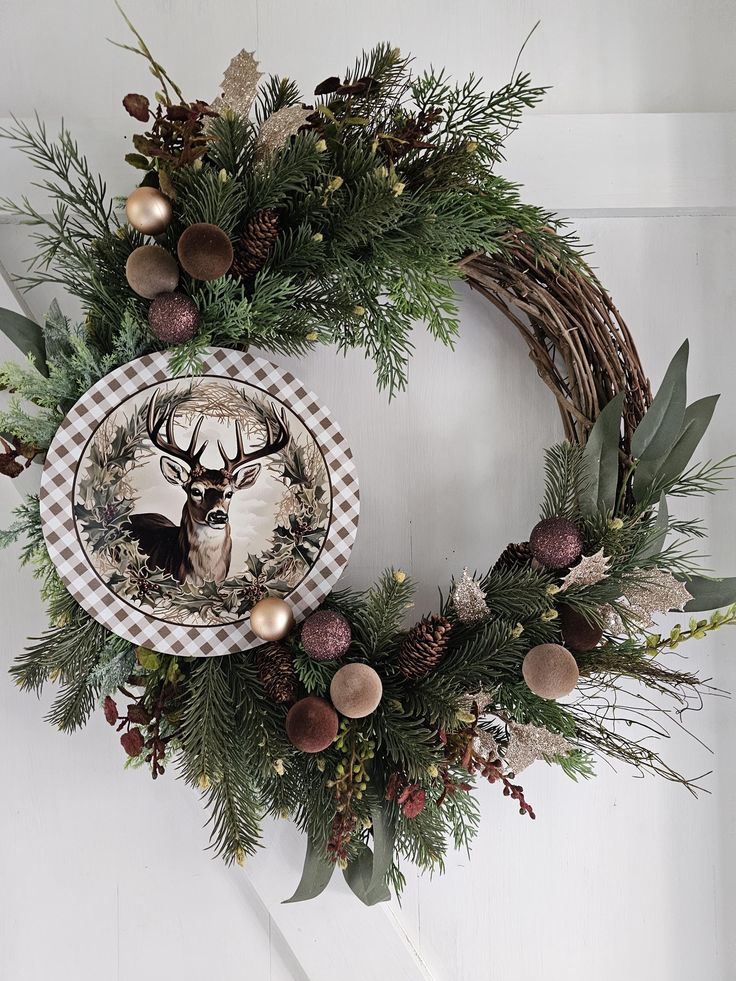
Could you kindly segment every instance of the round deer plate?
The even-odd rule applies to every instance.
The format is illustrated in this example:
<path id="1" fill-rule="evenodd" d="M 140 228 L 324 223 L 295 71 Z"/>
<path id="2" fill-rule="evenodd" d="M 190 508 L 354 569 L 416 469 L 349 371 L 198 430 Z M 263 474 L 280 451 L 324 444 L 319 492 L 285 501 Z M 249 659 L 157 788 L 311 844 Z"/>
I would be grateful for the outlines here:
<path id="1" fill-rule="evenodd" d="M 68 413 L 48 452 L 40 490 L 41 517 L 48 551 L 69 591 L 84 609 L 115 634 L 156 651 L 183 656 L 223 655 L 261 644 L 249 626 L 250 607 L 269 594 L 287 599 L 298 621 L 318 605 L 344 570 L 356 534 L 359 508 L 358 483 L 349 445 L 326 409 L 293 376 L 265 360 L 218 347 L 205 352 L 200 376 L 171 378 L 167 353 L 150 354 L 115 370 L 90 389 Z"/>

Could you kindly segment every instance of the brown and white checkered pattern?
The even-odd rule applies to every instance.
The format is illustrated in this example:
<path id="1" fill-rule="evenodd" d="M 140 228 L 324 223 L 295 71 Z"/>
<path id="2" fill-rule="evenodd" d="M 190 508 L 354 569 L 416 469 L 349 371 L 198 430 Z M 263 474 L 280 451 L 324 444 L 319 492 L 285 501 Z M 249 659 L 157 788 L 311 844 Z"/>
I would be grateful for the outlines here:
<path id="1" fill-rule="evenodd" d="M 153 650 L 180 656 L 222 655 L 244 650 L 262 643 L 250 628 L 249 619 L 233 624 L 197 626 L 163 622 L 124 602 L 105 585 L 91 565 L 78 538 L 73 515 L 75 476 L 86 444 L 103 420 L 125 399 L 146 387 L 171 380 L 167 353 L 155 353 L 119 367 L 91 388 L 72 408 L 59 429 L 48 452 L 41 482 L 40 507 L 43 531 L 50 557 L 73 597 L 92 616 L 115 634 Z M 332 493 L 330 525 L 319 558 L 301 583 L 286 597 L 298 622 L 317 607 L 344 571 L 358 529 L 359 491 L 351 450 L 328 410 L 292 375 L 265 360 L 223 348 L 208 348 L 203 359 L 203 374 L 221 376 L 250 384 L 275 398 L 296 414 L 310 430 L 322 453 L 330 478 Z"/>

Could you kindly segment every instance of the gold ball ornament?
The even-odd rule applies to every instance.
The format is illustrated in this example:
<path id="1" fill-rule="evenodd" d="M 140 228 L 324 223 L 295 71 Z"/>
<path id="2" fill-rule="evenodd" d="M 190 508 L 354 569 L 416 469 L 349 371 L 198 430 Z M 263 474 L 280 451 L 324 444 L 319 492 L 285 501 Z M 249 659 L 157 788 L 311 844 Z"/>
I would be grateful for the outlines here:
<path id="1" fill-rule="evenodd" d="M 579 679 L 579 671 L 577 663 L 572 654 L 561 645 L 548 643 L 535 646 L 526 655 L 522 664 L 522 674 L 527 685 L 532 692 L 542 698 L 553 700 L 567 696 L 575 689 Z"/>
<path id="2" fill-rule="evenodd" d="M 277 597 L 265 597 L 257 602 L 250 611 L 250 621 L 253 632 L 263 641 L 271 642 L 283 639 L 293 628 L 295 623 L 291 607 L 286 601 Z"/>
<path id="3" fill-rule="evenodd" d="M 177 252 L 181 266 L 193 279 L 201 281 L 210 281 L 221 277 L 230 269 L 234 256 L 233 246 L 228 235 L 216 225 L 207 223 L 197 223 L 187 227 L 180 237 L 177 246 Z"/>
<path id="4" fill-rule="evenodd" d="M 360 663 L 351 663 L 343 666 L 334 674 L 330 687 L 330 698 L 337 711 L 347 718 L 357 719 L 366 717 L 374 711 L 380 702 L 383 691 L 381 679 L 373 667 Z"/>
<path id="5" fill-rule="evenodd" d="M 129 223 L 138 231 L 146 235 L 155 236 L 164 232 L 172 220 L 172 209 L 171 202 L 158 188 L 143 186 L 133 191 L 126 200 L 126 215 Z"/>
<path id="6" fill-rule="evenodd" d="M 169 293 L 175 291 L 179 278 L 179 269 L 175 258 L 159 245 L 144 245 L 135 249 L 128 257 L 125 272 L 128 283 L 134 292 L 147 299 L 152 299 L 162 293 Z"/>

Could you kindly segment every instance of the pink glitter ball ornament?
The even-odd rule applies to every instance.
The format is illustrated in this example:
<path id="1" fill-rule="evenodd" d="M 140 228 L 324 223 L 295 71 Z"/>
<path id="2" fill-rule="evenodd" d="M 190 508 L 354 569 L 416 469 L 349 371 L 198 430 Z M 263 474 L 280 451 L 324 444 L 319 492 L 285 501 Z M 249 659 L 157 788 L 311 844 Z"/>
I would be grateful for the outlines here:
<path id="1" fill-rule="evenodd" d="M 319 610 L 308 618 L 302 626 L 301 641 L 303 648 L 310 657 L 319 661 L 333 660 L 341 657 L 349 648 L 352 638 L 351 628 L 344 616 L 334 610 Z"/>
<path id="2" fill-rule="evenodd" d="M 200 324 L 200 314 L 196 303 L 188 296 L 179 292 L 162 293 L 154 298 L 149 307 L 148 318 L 151 329 L 158 340 L 165 344 L 180 344 L 190 340 L 195 336 Z"/>

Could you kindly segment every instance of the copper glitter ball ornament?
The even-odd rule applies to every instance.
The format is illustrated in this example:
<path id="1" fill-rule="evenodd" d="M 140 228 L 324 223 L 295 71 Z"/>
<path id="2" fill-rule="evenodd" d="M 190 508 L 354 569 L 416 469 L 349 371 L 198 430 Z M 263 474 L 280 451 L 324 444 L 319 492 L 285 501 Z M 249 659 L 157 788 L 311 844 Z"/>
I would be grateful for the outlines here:
<path id="1" fill-rule="evenodd" d="M 272 642 L 283 639 L 294 627 L 294 618 L 290 605 L 285 601 L 277 597 L 265 597 L 257 602 L 250 610 L 250 622 L 253 632 L 262 640 Z"/>
<path id="2" fill-rule="evenodd" d="M 135 229 L 143 234 L 153 236 L 159 235 L 165 231 L 172 219 L 172 209 L 171 202 L 158 188 L 143 186 L 133 191 L 126 200 L 126 214 L 128 221 Z"/>
<path id="3" fill-rule="evenodd" d="M 566 568 L 582 554 L 583 544 L 582 536 L 576 525 L 569 519 L 562 517 L 553 517 L 540 521 L 534 528 L 530 536 L 529 546 L 533 557 L 545 567 L 553 569 Z"/>
<path id="4" fill-rule="evenodd" d="M 330 697 L 336 710 L 347 718 L 359 719 L 370 715 L 377 707 L 381 700 L 383 689 L 380 677 L 372 667 L 362 663 L 351 663 L 343 666 L 335 673 L 330 686 Z"/>
<path id="5" fill-rule="evenodd" d="M 140 296 L 151 300 L 162 293 L 170 293 L 175 290 L 179 279 L 179 270 L 175 257 L 158 245 L 144 245 L 135 249 L 128 257 L 125 270 L 126 278 L 131 289 Z"/>
<path id="6" fill-rule="evenodd" d="M 308 696 L 295 703 L 287 714 L 285 724 L 287 737 L 296 748 L 307 753 L 318 753 L 328 748 L 336 738 L 338 731 L 338 716 L 334 708 L 325 700 L 314 696 Z"/>
<path id="7" fill-rule="evenodd" d="M 522 664 L 522 673 L 525 681 L 530 690 L 539 697 L 552 700 L 568 696 L 575 688 L 579 679 L 579 670 L 574 657 L 565 647 L 557 644 L 541 644 L 531 649 L 526 655 Z"/>
<path id="8" fill-rule="evenodd" d="M 302 626 L 301 635 L 301 642 L 304 649 L 309 656 L 315 660 L 322 661 L 333 660 L 340 657 L 347 651 L 352 639 L 351 627 L 343 615 L 333 610 L 319 610 L 308 618 Z"/>
<path id="9" fill-rule="evenodd" d="M 201 319 L 198 307 L 190 297 L 178 292 L 163 293 L 153 299 L 148 309 L 148 320 L 152 331 L 159 341 L 166 344 L 180 344 L 189 341 L 196 335 Z"/>
<path id="10" fill-rule="evenodd" d="M 190 226 L 180 236 L 177 246 L 179 261 L 183 269 L 194 279 L 201 281 L 211 281 L 224 275 L 232 265 L 234 254 L 232 244 L 227 234 L 216 225 L 207 223 L 198 223 Z"/>
<path id="11" fill-rule="evenodd" d="M 561 606 L 559 612 L 559 620 L 562 633 L 565 644 L 573 651 L 584 653 L 593 650 L 601 641 L 603 637 L 603 629 L 595 623 L 588 620 L 576 610 L 569 606 Z"/>

